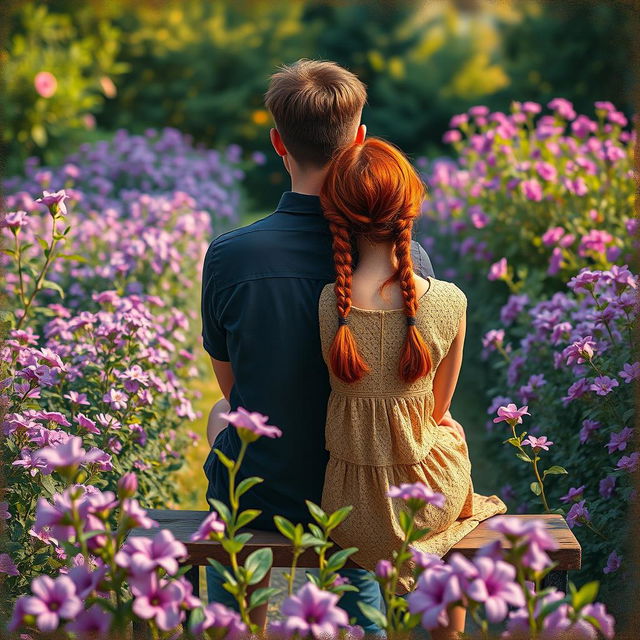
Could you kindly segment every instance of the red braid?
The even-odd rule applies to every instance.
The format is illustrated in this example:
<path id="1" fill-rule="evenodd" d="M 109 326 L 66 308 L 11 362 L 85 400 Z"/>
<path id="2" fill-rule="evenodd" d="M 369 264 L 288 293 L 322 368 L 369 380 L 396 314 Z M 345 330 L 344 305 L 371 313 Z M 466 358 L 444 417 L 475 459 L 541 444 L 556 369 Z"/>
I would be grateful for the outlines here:
<path id="1" fill-rule="evenodd" d="M 411 256 L 411 238 L 412 220 L 404 219 L 397 222 L 397 233 L 395 245 L 395 252 L 398 263 L 397 277 L 401 287 L 406 318 L 415 320 L 418 308 L 413 267 Z M 432 368 L 432 360 L 426 344 L 416 324 L 412 323 L 407 325 L 407 331 L 399 363 L 399 374 L 402 380 L 408 383 L 412 383 L 428 374 Z"/>

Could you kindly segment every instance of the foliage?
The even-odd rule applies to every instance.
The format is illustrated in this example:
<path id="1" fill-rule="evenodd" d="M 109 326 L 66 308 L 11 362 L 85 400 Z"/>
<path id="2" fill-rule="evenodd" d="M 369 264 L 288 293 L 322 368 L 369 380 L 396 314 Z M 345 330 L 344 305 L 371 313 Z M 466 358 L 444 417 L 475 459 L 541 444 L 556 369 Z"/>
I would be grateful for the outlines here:
<path id="1" fill-rule="evenodd" d="M 9 167 L 10 171 L 16 171 L 26 155 L 38 153 L 50 162 L 59 162 L 62 150 L 69 144 L 87 137 L 87 132 L 95 128 L 95 116 L 100 110 L 106 98 L 114 96 L 116 79 L 128 68 L 120 59 L 121 32 L 111 21 L 95 17 L 87 6 L 83 9 L 74 6 L 74 15 L 50 12 L 44 3 L 25 2 L 12 16 L 13 26 L 6 50 L 0 50 L 4 80 L 2 103 L 4 110 L 3 142 L 12 161 Z"/>

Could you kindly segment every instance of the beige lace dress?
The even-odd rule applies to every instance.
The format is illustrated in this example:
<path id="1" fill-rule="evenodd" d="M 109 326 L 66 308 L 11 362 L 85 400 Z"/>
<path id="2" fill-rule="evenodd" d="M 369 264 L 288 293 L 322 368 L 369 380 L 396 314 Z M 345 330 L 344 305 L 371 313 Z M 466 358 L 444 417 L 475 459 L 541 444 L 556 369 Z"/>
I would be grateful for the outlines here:
<path id="1" fill-rule="evenodd" d="M 401 509 L 406 508 L 403 501 L 386 497 L 390 486 L 421 481 L 447 498 L 443 510 L 429 505 L 418 515 L 417 526 L 432 529 L 427 536 L 413 544 L 415 548 L 441 556 L 486 518 L 507 511 L 504 503 L 496 496 L 485 497 L 474 493 L 467 446 L 461 435 L 452 428 L 437 425 L 431 415 L 433 407 L 433 374 L 451 346 L 466 308 L 466 296 L 452 283 L 429 278 L 429 289 L 419 298 L 417 325 L 430 350 L 434 368 L 428 376 L 412 384 L 403 383 L 397 372 L 406 330 L 406 318 L 402 310 L 366 310 L 352 307 L 348 320 L 358 346 L 370 369 L 362 380 L 353 384 L 344 383 L 330 373 L 331 391 L 327 409 L 326 444 L 330 457 L 326 472 L 322 502 L 323 509 L 330 512 L 347 505 L 354 506 L 351 515 L 334 531 L 333 540 L 341 547 L 358 547 L 353 560 L 365 569 L 373 570 L 378 560 L 391 557 L 392 550 L 400 548 L 402 534 L 398 517 Z M 319 317 L 323 353 L 325 360 L 338 326 L 335 295 L 331 284 L 322 290 L 319 305 Z M 411 566 L 406 566 L 400 580 L 399 593 L 412 590 Z"/>

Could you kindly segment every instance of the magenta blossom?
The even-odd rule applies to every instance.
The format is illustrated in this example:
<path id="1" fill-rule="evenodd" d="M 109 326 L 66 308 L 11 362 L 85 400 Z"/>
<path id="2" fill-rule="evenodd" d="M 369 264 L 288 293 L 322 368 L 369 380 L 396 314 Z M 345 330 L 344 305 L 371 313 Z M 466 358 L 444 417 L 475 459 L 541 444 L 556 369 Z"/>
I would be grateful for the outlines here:
<path id="1" fill-rule="evenodd" d="M 66 625 L 65 629 L 76 634 L 79 637 L 97 637 L 106 636 L 111 627 L 112 615 L 97 604 L 93 604 L 92 606 L 82 612 L 71 622 Z"/>
<path id="2" fill-rule="evenodd" d="M 5 227 L 10 228 L 15 235 L 20 229 L 28 224 L 28 215 L 26 211 L 20 210 L 21 211 L 10 212 L 6 213 L 0 221 L 0 228 Z"/>
<path id="3" fill-rule="evenodd" d="M 383 559 L 376 564 L 375 573 L 377 577 L 385 581 L 390 579 L 392 575 L 393 571 L 393 565 L 389 560 Z"/>
<path id="4" fill-rule="evenodd" d="M 194 635 L 198 636 L 207 629 L 226 629 L 225 640 L 239 640 L 247 635 L 247 630 L 246 625 L 242 622 L 238 613 L 217 602 L 212 602 L 203 608 L 204 617 L 201 622 L 196 623 L 193 627 L 192 631 Z"/>
<path id="5" fill-rule="evenodd" d="M 640 452 L 635 452 L 627 456 L 621 457 L 616 466 L 617 469 L 625 470 L 631 473 L 635 472 L 638 467 L 638 464 L 640 460 Z"/>
<path id="6" fill-rule="evenodd" d="M 583 363 L 592 359 L 596 345 L 595 341 L 593 340 L 592 336 L 587 336 L 574 342 L 563 350 L 562 354 L 563 358 L 566 358 L 566 364 L 569 365 Z"/>
<path id="7" fill-rule="evenodd" d="M 51 211 L 60 213 L 63 215 L 67 214 L 66 206 L 64 201 L 69 198 L 64 189 L 56 192 L 49 192 L 45 190 L 43 193 L 43 197 L 36 200 L 36 202 L 40 203 L 48 207 Z"/>
<path id="8" fill-rule="evenodd" d="M 419 576 L 415 590 L 409 594 L 407 598 L 409 610 L 412 614 L 420 614 L 422 626 L 426 629 L 431 630 L 439 626 L 447 626 L 449 622 L 447 608 L 452 604 L 462 599 L 463 594 L 459 578 L 447 564 L 424 572 Z"/>
<path id="9" fill-rule="evenodd" d="M 617 553 L 614 549 L 608 557 L 606 566 L 603 569 L 603 573 L 607 574 L 615 572 L 621 567 L 623 558 L 617 554 Z"/>
<path id="10" fill-rule="evenodd" d="M 399 498 L 407 501 L 414 500 L 435 506 L 443 509 L 446 499 L 444 495 L 433 491 L 421 482 L 417 482 L 412 484 L 404 483 L 398 487 L 394 486 L 390 487 L 387 495 L 392 498 Z"/>
<path id="11" fill-rule="evenodd" d="M 488 275 L 488 279 L 493 281 L 496 280 L 504 280 L 507 275 L 507 262 L 506 258 L 501 258 L 500 260 L 492 264 L 490 267 Z"/>
<path id="12" fill-rule="evenodd" d="M 145 510 L 141 507 L 136 499 L 132 498 L 127 498 L 122 503 L 122 510 L 127 519 L 129 528 L 142 528 L 147 529 L 157 527 L 158 523 L 150 518 Z"/>
<path id="13" fill-rule="evenodd" d="M 581 444 L 585 444 L 589 440 L 591 433 L 599 429 L 602 425 L 598 422 L 593 420 L 585 419 L 582 424 L 579 434 Z"/>
<path id="14" fill-rule="evenodd" d="M 520 187 L 524 196 L 529 200 L 537 202 L 541 201 L 543 198 L 543 193 L 542 188 L 539 182 L 534 178 L 522 181 L 520 184 Z"/>
<path id="15" fill-rule="evenodd" d="M 573 504 L 566 516 L 567 525 L 571 528 L 582 525 L 590 521 L 590 515 L 588 510 L 585 505 L 585 499 Z"/>
<path id="16" fill-rule="evenodd" d="M 626 427 L 620 431 L 611 433 L 610 440 L 606 446 L 609 454 L 611 454 L 617 451 L 624 451 L 627 447 L 628 442 L 632 437 L 634 432 L 632 428 Z"/>
<path id="17" fill-rule="evenodd" d="M 529 435 L 522 442 L 523 445 L 528 445 L 532 447 L 535 453 L 540 450 L 544 450 L 548 451 L 550 446 L 554 444 L 553 442 L 548 440 L 546 436 L 536 437 Z"/>
<path id="18" fill-rule="evenodd" d="M 39 71 L 34 78 L 34 87 L 39 95 L 47 99 L 53 96 L 56 92 L 58 84 L 55 76 L 51 73 L 47 71 Z"/>
<path id="19" fill-rule="evenodd" d="M 581 485 L 581 486 L 577 488 L 571 487 L 567 493 L 559 499 L 564 503 L 568 503 L 578 501 L 583 498 L 582 497 L 585 489 L 585 485 Z"/>
<path id="20" fill-rule="evenodd" d="M 195 541 L 218 540 L 225 530 L 225 523 L 219 519 L 217 512 L 213 511 L 203 520 L 198 529 L 191 537 L 191 541 Z"/>
<path id="21" fill-rule="evenodd" d="M 493 419 L 494 424 L 503 421 L 505 421 L 512 425 L 523 423 L 522 418 L 525 415 L 531 415 L 528 411 L 528 406 L 524 406 L 519 408 L 514 404 L 512 403 L 505 406 L 498 407 L 497 414 L 499 416 Z"/>
<path id="22" fill-rule="evenodd" d="M 49 632 L 57 629 L 62 619 L 73 620 L 82 609 L 82 603 L 75 592 L 75 586 L 69 577 L 63 575 L 53 580 L 48 576 L 39 576 L 32 581 L 31 588 L 34 595 L 26 600 L 24 607 L 25 612 L 36 617 L 36 625 L 41 632 Z"/>
<path id="23" fill-rule="evenodd" d="M 524 519 L 507 516 L 499 516 L 491 519 L 488 526 L 493 530 L 498 531 L 517 544 L 525 544 L 526 550 L 522 560 L 525 565 L 536 570 L 540 570 L 550 565 L 551 561 L 546 551 L 557 549 L 557 544 L 547 531 L 542 520 L 534 519 Z"/>
<path id="24" fill-rule="evenodd" d="M 2 553 L 0 556 L 0 574 L 4 574 L 12 576 L 16 576 L 21 575 L 17 567 L 10 556 L 6 553 Z"/>
<path id="25" fill-rule="evenodd" d="M 178 560 L 186 557 L 187 553 L 185 546 L 174 538 L 172 532 L 162 529 L 152 539 L 141 537 L 130 537 L 125 545 L 116 555 L 116 561 L 118 565 L 129 569 L 134 576 L 145 575 L 160 566 L 170 575 L 177 573 L 179 567 Z"/>
<path id="26" fill-rule="evenodd" d="M 625 363 L 622 370 L 618 374 L 623 380 L 627 384 L 632 382 L 632 381 L 640 378 L 640 362 L 637 361 L 632 364 Z"/>
<path id="27" fill-rule="evenodd" d="M 137 616 L 145 620 L 154 619 L 160 630 L 167 631 L 173 629 L 180 623 L 184 616 L 180 608 L 184 595 L 183 589 L 178 581 L 171 582 L 159 579 L 155 573 L 148 573 L 131 583 L 131 589 L 135 598 L 132 609 Z"/>
<path id="28" fill-rule="evenodd" d="M 281 609 L 285 620 L 272 625 L 273 630 L 287 637 L 295 635 L 301 638 L 313 637 L 317 640 L 336 636 L 339 628 L 345 627 L 350 623 L 346 612 L 337 606 L 338 595 L 321 590 L 311 582 L 307 582 L 300 588 L 296 594 L 285 599 Z"/>
<path id="29" fill-rule="evenodd" d="M 38 458 L 45 462 L 47 470 L 71 467 L 96 461 L 100 456 L 100 450 L 96 449 L 92 452 L 87 453 L 82 447 L 82 438 L 75 436 L 71 436 L 67 441 L 57 445 L 43 448 L 37 452 Z"/>
<path id="30" fill-rule="evenodd" d="M 240 406 L 236 412 L 222 413 L 221 417 L 233 425 L 238 431 L 239 436 L 248 442 L 254 441 L 263 436 L 274 438 L 280 437 L 282 433 L 280 429 L 274 426 L 266 424 L 268 417 L 256 412 L 250 412 Z"/>
<path id="31" fill-rule="evenodd" d="M 590 390 L 595 391 L 597 395 L 601 396 L 605 396 L 609 394 L 613 389 L 619 386 L 618 381 L 607 376 L 599 376 L 595 378 L 590 386 Z"/>

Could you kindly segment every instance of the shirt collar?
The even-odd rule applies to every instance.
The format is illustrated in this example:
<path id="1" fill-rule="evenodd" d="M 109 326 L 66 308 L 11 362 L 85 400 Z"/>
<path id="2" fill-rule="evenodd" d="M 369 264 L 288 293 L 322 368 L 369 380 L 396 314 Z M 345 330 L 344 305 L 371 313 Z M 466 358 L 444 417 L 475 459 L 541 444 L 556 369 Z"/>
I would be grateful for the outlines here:
<path id="1" fill-rule="evenodd" d="M 276 212 L 303 214 L 322 214 L 319 196 L 313 195 L 303 194 L 291 191 L 287 191 L 282 194 Z"/>

